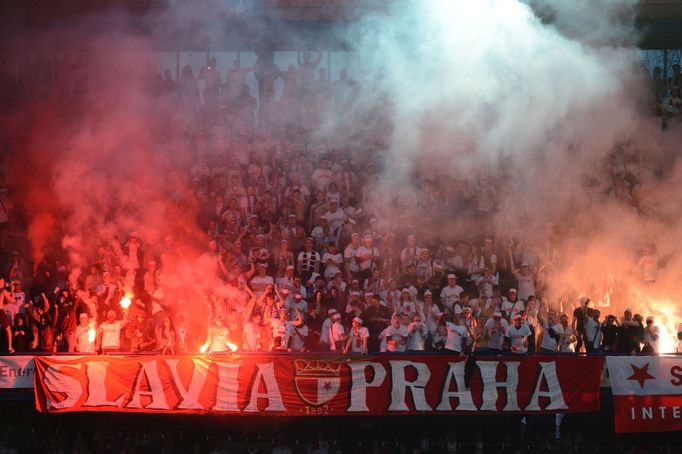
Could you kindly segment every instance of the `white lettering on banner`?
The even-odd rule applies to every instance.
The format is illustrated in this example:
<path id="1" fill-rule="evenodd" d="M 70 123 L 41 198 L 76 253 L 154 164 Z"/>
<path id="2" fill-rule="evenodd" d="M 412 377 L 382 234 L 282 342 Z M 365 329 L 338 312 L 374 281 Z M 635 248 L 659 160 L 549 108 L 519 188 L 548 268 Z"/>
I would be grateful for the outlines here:
<path id="1" fill-rule="evenodd" d="M 133 394 L 130 401 L 126 407 L 129 408 L 142 408 L 141 400 L 142 396 L 150 396 L 151 402 L 143 408 L 151 409 L 168 410 L 169 408 L 165 395 L 163 385 L 159 377 L 157 361 L 152 360 L 150 361 L 144 361 L 140 362 L 140 368 L 136 376 Z M 141 386 L 143 379 L 146 379 L 150 390 L 143 390 Z"/>
<path id="2" fill-rule="evenodd" d="M 352 383 L 351 388 L 350 404 L 347 412 L 369 412 L 366 401 L 367 387 L 379 387 L 383 382 L 386 376 L 386 371 L 384 367 L 381 363 L 369 362 L 356 362 L 347 364 L 351 371 L 351 379 Z M 366 367 L 371 367 L 373 372 L 373 377 L 371 381 L 367 383 L 365 373 Z"/>
<path id="3" fill-rule="evenodd" d="M 455 362 L 457 363 L 450 362 L 442 392 L 441 401 L 435 410 L 442 411 L 451 411 L 452 407 L 450 401 L 453 397 L 458 399 L 458 403 L 454 410 L 471 411 L 476 411 L 477 409 L 474 404 L 470 390 L 466 389 L 464 381 L 464 375 L 465 361 Z M 453 379 L 455 380 L 456 390 L 450 391 Z"/>
<path id="4" fill-rule="evenodd" d="M 498 398 L 498 388 L 505 388 L 507 401 L 502 411 L 520 411 L 517 400 L 517 388 L 519 379 L 518 368 L 520 363 L 511 361 L 502 363 L 499 361 L 482 361 L 477 363 L 480 370 L 483 383 L 482 404 L 480 409 L 483 411 L 497 411 L 496 403 Z M 497 368 L 500 364 L 504 364 L 506 368 L 506 380 L 499 382 L 496 379 Z"/>
<path id="5" fill-rule="evenodd" d="M 630 407 L 630 417 L 632 421 L 636 421 L 639 419 L 640 421 L 656 419 L 657 409 L 661 420 L 672 419 L 681 419 L 682 415 L 681 411 L 682 407 L 680 406 L 660 406 L 656 407 L 652 406 L 641 406 L 639 407 Z"/>
<path id="6" fill-rule="evenodd" d="M 391 369 L 392 377 L 391 402 L 388 409 L 390 411 L 410 411 L 405 401 L 407 388 L 411 393 L 416 411 L 432 411 L 431 406 L 427 403 L 425 395 L 425 388 L 431 374 L 427 364 L 408 361 L 389 361 Z M 416 372 L 416 378 L 412 381 L 406 381 L 406 368 L 413 367 Z"/>
<path id="7" fill-rule="evenodd" d="M 218 366 L 218 384 L 216 392 L 216 403 L 212 410 L 217 411 L 238 412 L 238 389 L 239 385 L 238 376 L 239 370 L 241 366 L 241 361 L 231 361 L 229 362 L 215 362 Z"/>
<path id="8" fill-rule="evenodd" d="M 105 383 L 105 379 L 107 374 L 108 362 L 88 362 L 85 367 L 88 381 L 88 397 L 86 401 L 83 405 L 95 407 L 104 406 L 112 406 L 119 407 L 124 399 L 125 394 L 122 394 L 113 401 L 107 401 L 107 391 Z"/>
<path id="9" fill-rule="evenodd" d="M 540 397 L 550 398 L 550 403 L 544 410 L 567 410 L 568 408 L 565 402 L 559 380 L 556 368 L 556 362 L 539 362 L 540 369 L 534 392 L 527 407 L 524 409 L 527 411 L 541 411 L 540 404 Z M 541 391 L 541 386 L 544 380 L 547 385 L 547 391 Z"/>
<path id="10" fill-rule="evenodd" d="M 81 369 L 80 364 L 76 364 L 71 366 L 48 366 L 45 371 L 44 378 L 44 383 L 47 389 L 52 393 L 64 394 L 65 398 L 60 401 L 55 401 L 50 398 L 50 394 L 46 393 L 47 408 L 63 409 L 71 407 L 81 398 L 83 391 L 81 384 L 78 380 L 62 372 L 63 368 Z"/>
<path id="11" fill-rule="evenodd" d="M 208 364 L 205 360 L 198 358 L 193 359 L 194 366 L 190 383 L 188 388 L 184 386 L 177 370 L 178 359 L 166 359 L 165 361 L 169 368 L 176 388 L 178 393 L 182 399 L 176 408 L 181 409 L 205 409 L 197 400 L 208 376 Z"/>
<path id="12" fill-rule="evenodd" d="M 258 412 L 258 398 L 268 399 L 268 404 L 264 411 L 286 411 L 275 376 L 274 367 L 273 363 L 257 364 L 258 370 L 252 386 L 250 400 L 248 404 L 244 409 L 245 412 Z M 259 391 L 261 381 L 266 388 L 264 394 Z"/>

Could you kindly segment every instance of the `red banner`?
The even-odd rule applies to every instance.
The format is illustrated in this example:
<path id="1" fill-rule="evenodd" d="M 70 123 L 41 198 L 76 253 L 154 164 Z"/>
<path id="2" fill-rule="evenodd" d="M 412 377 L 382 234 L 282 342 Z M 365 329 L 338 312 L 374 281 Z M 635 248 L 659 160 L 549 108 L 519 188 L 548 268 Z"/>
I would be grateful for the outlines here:
<path id="1" fill-rule="evenodd" d="M 179 413 L 214 413 L 302 416 L 309 415 L 349 415 L 491 413 L 587 412 L 599 410 L 599 383 L 603 359 L 599 357 L 482 357 L 475 360 L 470 383 L 465 380 L 465 358 L 448 355 L 390 355 L 355 357 L 327 356 L 252 355 L 198 356 L 93 356 L 77 358 L 35 357 L 35 392 L 37 409 L 44 412 L 105 411 Z"/>
<path id="2" fill-rule="evenodd" d="M 608 357 L 607 362 L 613 395 L 615 427 L 616 433 L 644 432 L 682 431 L 682 356 L 643 357 Z"/>

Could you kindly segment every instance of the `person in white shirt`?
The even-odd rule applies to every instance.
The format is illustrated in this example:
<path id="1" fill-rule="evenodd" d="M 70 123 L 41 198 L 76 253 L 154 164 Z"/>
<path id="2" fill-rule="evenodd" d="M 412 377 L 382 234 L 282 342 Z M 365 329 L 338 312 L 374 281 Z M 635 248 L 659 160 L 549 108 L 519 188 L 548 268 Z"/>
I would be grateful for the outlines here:
<path id="1" fill-rule="evenodd" d="M 326 251 L 322 257 L 322 263 L 324 267 L 324 276 L 327 281 L 329 281 L 335 277 L 337 273 L 340 273 L 343 262 L 343 255 L 337 251 L 336 244 L 333 242 L 329 242 L 326 247 Z"/>
<path id="2" fill-rule="evenodd" d="M 330 331 L 333 323 L 332 318 L 334 314 L 337 314 L 337 310 L 333 308 L 329 308 L 327 313 L 327 317 L 323 321 L 320 333 L 320 339 L 318 345 L 318 350 L 324 352 L 329 351 L 330 347 Z"/>
<path id="3" fill-rule="evenodd" d="M 356 249 L 355 256 L 362 278 L 367 279 L 371 277 L 371 273 L 380 263 L 381 257 L 378 248 L 373 246 L 373 240 L 372 236 L 368 235 L 364 237 L 364 244 Z"/>
<path id="4" fill-rule="evenodd" d="M 99 346 L 98 350 L 100 349 L 104 352 L 118 352 L 120 348 L 121 329 L 126 325 L 127 320 L 116 320 L 116 311 L 110 309 L 107 313 L 107 320 L 100 325 L 98 334 Z"/>
<path id="5" fill-rule="evenodd" d="M 407 273 L 408 269 L 410 265 L 416 265 L 420 255 L 422 248 L 418 247 L 416 237 L 415 235 L 409 235 L 407 239 L 408 244 L 406 248 L 402 249 L 400 256 L 401 265 L 403 274 Z"/>
<path id="6" fill-rule="evenodd" d="M 564 353 L 575 352 L 575 345 L 577 341 L 576 337 L 575 332 L 568 322 L 568 317 L 566 314 L 562 314 L 561 317 L 560 322 L 564 332 L 561 338 L 560 351 Z"/>
<path id="7" fill-rule="evenodd" d="M 425 349 L 426 341 L 429 331 L 427 324 L 422 322 L 422 318 L 419 314 L 415 314 L 412 319 L 412 322 L 408 326 L 408 342 L 407 349 L 410 351 L 424 351 Z"/>
<path id="8" fill-rule="evenodd" d="M 400 299 L 394 306 L 392 309 L 394 313 L 402 313 L 406 314 L 411 317 L 413 316 L 416 311 L 416 304 L 409 289 L 410 288 L 404 288 L 401 293 Z"/>
<path id="9" fill-rule="evenodd" d="M 563 328 L 557 319 L 557 314 L 555 310 L 551 309 L 548 313 L 548 319 L 544 320 L 540 314 L 537 316 L 543 329 L 543 334 L 541 339 L 540 348 L 541 352 L 548 353 L 553 353 L 557 352 L 559 344 L 561 340 L 564 331 Z"/>
<path id="10" fill-rule="evenodd" d="M 448 285 L 441 290 L 440 297 L 441 304 L 445 309 L 451 310 L 456 301 L 458 301 L 463 290 L 461 286 L 457 285 L 457 277 L 453 274 L 447 275 Z"/>
<path id="11" fill-rule="evenodd" d="M 434 334 L 438 325 L 438 318 L 441 314 L 441 310 L 437 305 L 433 303 L 433 296 L 431 290 L 426 290 L 424 293 L 423 302 L 418 303 L 417 313 L 418 313 L 428 329 L 429 333 Z"/>
<path id="12" fill-rule="evenodd" d="M 341 315 L 338 313 L 334 313 L 332 316 L 332 323 L 329 331 L 330 351 L 338 352 L 342 352 L 343 350 L 346 338 L 345 330 L 341 322 Z"/>
<path id="13" fill-rule="evenodd" d="M 479 290 L 479 298 L 483 298 L 487 299 L 493 297 L 493 286 L 498 285 L 498 280 L 497 276 L 492 274 L 490 269 L 487 265 L 483 269 L 483 274 L 477 281 L 477 286 Z"/>
<path id="14" fill-rule="evenodd" d="M 343 224 L 347 217 L 344 211 L 338 208 L 338 200 L 332 199 L 328 201 L 329 210 L 325 213 L 323 215 L 327 220 L 332 231 L 332 232 L 336 232 Z"/>
<path id="15" fill-rule="evenodd" d="M 528 350 L 528 337 L 532 334 L 528 325 L 524 324 L 521 315 L 518 314 L 513 317 L 513 324 L 507 330 L 506 337 L 508 340 L 510 347 L 510 351 L 515 354 L 526 354 Z"/>
<path id="16" fill-rule="evenodd" d="M 222 353 L 230 351 L 229 345 L 229 329 L 223 324 L 223 320 L 221 316 L 218 316 L 213 319 L 213 324 L 209 327 L 207 335 L 208 353 Z"/>
<path id="17" fill-rule="evenodd" d="M 386 331 L 387 347 L 387 351 L 392 352 L 406 352 L 407 342 L 409 334 L 406 326 L 402 324 L 400 315 L 394 314 L 392 318 L 392 321 Z"/>
<path id="18" fill-rule="evenodd" d="M 356 257 L 357 251 L 360 246 L 359 238 L 359 234 L 353 233 L 351 236 L 351 241 L 344 250 L 344 257 L 345 267 L 347 275 L 347 280 L 350 281 L 354 278 L 358 277 L 360 270 L 359 263 Z"/>
<path id="19" fill-rule="evenodd" d="M 89 317 L 87 313 L 84 312 L 79 315 L 79 324 L 76 328 L 75 334 L 76 346 L 76 352 L 86 352 L 91 353 L 96 351 L 95 346 L 95 337 L 91 330 L 94 330 L 90 323 Z"/>
<path id="20" fill-rule="evenodd" d="M 513 320 L 515 316 L 521 313 L 525 310 L 525 305 L 523 301 L 517 298 L 518 292 L 514 287 L 509 290 L 509 299 L 503 302 L 502 307 L 502 311 L 509 320 Z"/>
<path id="21" fill-rule="evenodd" d="M 287 321 L 285 324 L 286 327 L 284 344 L 288 352 L 302 352 L 306 351 L 306 340 L 309 332 L 302 315 L 300 311 L 296 308 L 296 319 L 292 321 Z"/>
<path id="22" fill-rule="evenodd" d="M 488 339 L 488 348 L 495 353 L 501 353 L 504 346 L 504 338 L 509 328 L 509 325 L 506 319 L 502 318 L 502 313 L 498 311 L 492 314 L 492 317 L 487 320 L 485 325 L 486 331 L 486 335 Z"/>
<path id="23" fill-rule="evenodd" d="M 368 350 L 367 347 L 367 343 L 369 336 L 369 332 L 367 328 L 362 326 L 363 320 L 358 317 L 354 317 L 352 321 L 352 326 L 349 332 L 348 339 L 344 349 L 344 353 L 352 352 L 351 353 L 367 354 Z"/>
<path id="24" fill-rule="evenodd" d="M 642 350 L 643 353 L 654 354 L 659 354 L 659 327 L 654 324 L 654 319 L 651 315 L 646 318 L 646 326 L 644 331 L 644 335 L 643 342 L 644 346 Z"/>
<path id="25" fill-rule="evenodd" d="M 446 322 L 447 337 L 445 343 L 445 349 L 464 355 L 463 349 L 464 347 L 464 343 L 467 342 L 470 337 L 466 327 L 463 326 L 461 322 L 462 316 L 462 311 L 456 308 L 453 315 L 453 322 Z"/>
<path id="26" fill-rule="evenodd" d="M 599 321 L 600 313 L 599 309 L 593 309 L 592 316 L 587 319 L 586 326 L 586 350 L 588 353 L 600 351 L 603 337 L 603 333 L 601 329 L 601 322 Z"/>
<path id="27" fill-rule="evenodd" d="M 256 352 L 261 350 L 261 331 L 262 327 L 261 322 L 261 313 L 254 313 L 251 318 L 251 321 L 244 324 L 242 337 L 243 341 L 243 348 L 245 351 Z"/>

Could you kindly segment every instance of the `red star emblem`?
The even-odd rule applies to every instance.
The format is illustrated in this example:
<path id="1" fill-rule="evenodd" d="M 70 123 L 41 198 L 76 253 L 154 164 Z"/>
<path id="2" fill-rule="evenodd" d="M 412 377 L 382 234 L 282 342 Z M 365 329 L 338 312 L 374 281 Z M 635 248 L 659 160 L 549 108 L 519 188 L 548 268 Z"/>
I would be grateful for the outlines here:
<path id="1" fill-rule="evenodd" d="M 331 389 L 331 382 L 327 381 L 328 382 L 325 382 L 323 386 L 326 391 L 327 389 L 327 391 Z"/>
<path id="2" fill-rule="evenodd" d="M 635 380 L 639 383 L 641 388 L 643 389 L 645 381 L 651 379 L 657 378 L 648 373 L 649 362 L 643 366 L 641 368 L 636 366 L 632 363 L 631 365 L 633 372 L 631 376 L 626 379 L 631 380 Z"/>

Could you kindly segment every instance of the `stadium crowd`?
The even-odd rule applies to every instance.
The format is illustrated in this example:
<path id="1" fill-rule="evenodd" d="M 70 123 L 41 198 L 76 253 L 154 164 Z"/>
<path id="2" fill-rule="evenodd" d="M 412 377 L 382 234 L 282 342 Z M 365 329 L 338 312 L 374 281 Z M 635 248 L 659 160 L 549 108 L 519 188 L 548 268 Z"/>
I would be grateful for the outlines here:
<path id="1" fill-rule="evenodd" d="M 448 171 L 439 174 L 414 172 L 414 185 L 405 185 L 385 203 L 386 195 L 379 193 L 382 163 L 381 140 L 390 128 L 384 114 L 391 106 L 378 104 L 363 121 L 353 118 L 358 86 L 343 69 L 333 84 L 317 58 L 305 52 L 298 63 L 281 72 L 273 63 L 243 68 L 238 59 L 223 78 L 212 58 L 195 76 L 191 67 L 186 65 L 177 81 L 168 72 L 148 78 L 148 90 L 160 106 L 182 107 L 183 117 L 157 134 L 192 150 L 195 163 L 185 171 L 200 206 L 197 222 L 207 239 L 206 254 L 221 285 L 196 296 L 196 302 L 168 301 L 161 277 L 165 264 L 181 255 L 172 235 L 166 235 L 162 244 L 147 244 L 136 231 L 121 232 L 120 239 L 101 243 L 88 266 L 75 273 L 60 247 L 47 248 L 40 262 L 30 263 L 22 254 L 3 245 L 4 268 L 0 286 L 0 341 L 2 352 L 157 352 L 163 354 L 240 351 L 334 352 L 341 354 L 418 351 L 476 354 L 578 352 L 657 353 L 660 333 L 655 320 L 628 309 L 622 314 L 605 314 L 585 296 L 574 293 L 551 299 L 545 294 L 552 271 L 576 255 L 574 232 L 548 225 L 547 246 L 534 245 L 523 232 L 506 231 L 497 238 L 480 235 L 504 188 L 483 172 L 471 179 Z M 606 194 L 637 206 L 632 190 L 638 183 L 636 155 L 626 147 L 609 155 L 613 186 Z M 356 138 L 337 146 L 318 138 L 329 118 L 350 138 L 358 124 L 365 125 Z M 639 267 L 643 281 L 655 280 L 658 260 L 653 246 L 642 249 Z M 466 232 L 444 234 L 447 218 L 465 219 Z M 191 321 L 197 304 L 209 315 L 202 326 Z M 258 102 L 244 80 L 252 72 L 259 86 Z M 7 225 L 12 213 L 1 205 L 0 224 Z M 275 82 L 283 81 L 282 96 L 276 96 Z M 665 98 L 679 96 L 673 87 Z"/>

